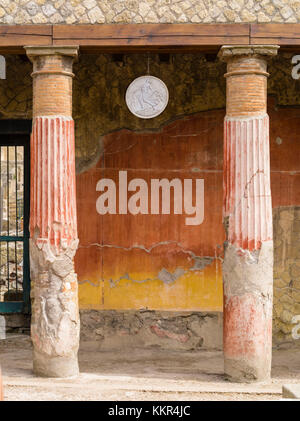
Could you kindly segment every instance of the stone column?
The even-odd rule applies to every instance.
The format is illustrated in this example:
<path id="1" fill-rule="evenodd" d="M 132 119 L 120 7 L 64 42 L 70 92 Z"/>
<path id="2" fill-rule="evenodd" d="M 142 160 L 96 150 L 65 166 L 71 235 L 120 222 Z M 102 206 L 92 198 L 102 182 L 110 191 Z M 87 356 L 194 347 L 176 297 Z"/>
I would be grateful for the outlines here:
<path id="1" fill-rule="evenodd" d="M 35 374 L 47 377 L 65 377 L 78 375 L 78 363 L 77 356 L 80 325 L 78 307 L 78 288 L 73 259 L 78 245 L 76 211 L 75 166 L 74 125 L 72 118 L 72 66 L 74 57 L 77 57 L 77 47 L 25 47 L 28 56 L 33 64 L 33 122 L 31 140 L 31 187 L 30 210 L 30 271 L 32 287 L 32 311 L 31 334 L 34 349 L 33 368 Z"/>
<path id="2" fill-rule="evenodd" d="M 224 162 L 223 177 L 224 199 L 223 215 L 226 234 L 223 269 L 224 307 L 224 350 L 225 374 L 229 380 L 247 382 L 269 380 L 271 368 L 272 336 L 273 257 L 272 210 L 270 183 L 269 120 L 267 113 L 267 58 L 277 54 L 278 46 L 223 46 L 219 53 L 220 58 L 227 62 L 227 71 L 226 75 L 227 91 L 226 115 L 224 125 Z"/>

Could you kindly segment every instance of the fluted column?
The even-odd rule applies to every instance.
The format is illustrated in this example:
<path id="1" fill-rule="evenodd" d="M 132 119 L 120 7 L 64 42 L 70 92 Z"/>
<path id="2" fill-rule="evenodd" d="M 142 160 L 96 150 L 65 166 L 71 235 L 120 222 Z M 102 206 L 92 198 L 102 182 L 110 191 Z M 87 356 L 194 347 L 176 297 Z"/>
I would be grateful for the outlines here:
<path id="1" fill-rule="evenodd" d="M 273 259 L 272 210 L 270 183 L 269 120 L 267 113 L 267 58 L 277 54 L 278 46 L 222 46 L 219 57 L 227 62 L 226 85 L 226 115 L 224 125 L 224 159 L 223 180 L 224 198 L 223 217 L 226 234 L 223 269 L 224 307 L 224 352 L 225 374 L 230 380 L 247 382 L 268 380 L 271 370 L 272 334 Z"/>
<path id="2" fill-rule="evenodd" d="M 35 374 L 50 377 L 65 377 L 78 375 L 77 353 L 79 344 L 79 323 L 77 277 L 75 272 L 73 259 L 78 245 L 76 211 L 75 164 L 74 123 L 72 116 L 72 68 L 73 60 L 77 55 L 77 47 L 26 47 L 26 52 L 33 64 L 33 123 L 31 139 L 31 187 L 30 210 L 30 271 L 32 287 L 32 311 L 31 334 L 34 349 L 33 366 Z"/>

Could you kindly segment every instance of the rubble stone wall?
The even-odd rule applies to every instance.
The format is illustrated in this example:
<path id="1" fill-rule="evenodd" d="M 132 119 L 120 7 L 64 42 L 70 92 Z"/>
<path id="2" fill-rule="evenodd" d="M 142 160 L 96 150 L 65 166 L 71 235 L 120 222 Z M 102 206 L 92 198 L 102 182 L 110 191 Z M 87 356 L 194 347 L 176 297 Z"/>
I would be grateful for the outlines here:
<path id="1" fill-rule="evenodd" d="M 86 0 L 53 0 L 1 0 L 0 7 L 0 24 L 84 24 L 119 23 L 235 23 L 245 22 L 250 23 L 256 22 L 263 23 L 273 22 L 280 23 L 295 23 L 300 21 L 300 1 L 296 0 L 186 0 Z"/>
<path id="2" fill-rule="evenodd" d="M 157 347 L 163 349 L 186 350 L 213 349 L 222 350 L 222 313 L 216 312 L 209 312 L 205 313 L 197 312 L 174 312 L 152 311 L 111 311 L 81 310 L 81 342 L 88 342 L 97 343 L 98 348 L 103 350 L 115 348 L 146 347 Z"/>
<path id="3" fill-rule="evenodd" d="M 275 264 L 274 271 L 273 336 L 275 343 L 286 342 L 293 342 L 294 339 L 292 335 L 293 329 L 297 326 L 292 321 L 293 317 L 300 315 L 300 206 L 293 206 L 291 207 L 281 207 L 273 209 L 274 231 L 274 260 Z"/>

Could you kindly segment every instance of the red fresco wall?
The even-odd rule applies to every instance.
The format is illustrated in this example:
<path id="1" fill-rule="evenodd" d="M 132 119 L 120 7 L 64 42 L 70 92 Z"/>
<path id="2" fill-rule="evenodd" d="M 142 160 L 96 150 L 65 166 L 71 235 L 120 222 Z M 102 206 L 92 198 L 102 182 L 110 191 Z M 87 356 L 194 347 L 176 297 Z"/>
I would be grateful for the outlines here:
<path id="1" fill-rule="evenodd" d="M 222 196 L 223 126 L 224 110 L 214 110 L 180 118 L 168 124 L 158 131 L 139 133 L 124 129 L 104 136 L 104 153 L 95 167 L 77 176 L 77 193 L 78 225 L 80 244 L 75 261 L 79 282 L 79 296 L 81 308 L 109 309 L 141 309 L 222 311 L 222 277 L 221 268 L 224 233 L 222 222 Z M 102 178 L 111 178 L 118 184 L 118 170 L 128 170 L 128 181 L 134 178 L 144 178 L 150 184 L 150 178 L 181 178 L 204 179 L 204 222 L 197 226 L 185 226 L 186 215 L 99 215 L 96 211 L 96 201 L 101 193 L 96 191 L 96 184 Z M 270 100 L 271 183 L 274 207 L 300 204 L 300 133 L 300 109 L 276 109 Z"/>

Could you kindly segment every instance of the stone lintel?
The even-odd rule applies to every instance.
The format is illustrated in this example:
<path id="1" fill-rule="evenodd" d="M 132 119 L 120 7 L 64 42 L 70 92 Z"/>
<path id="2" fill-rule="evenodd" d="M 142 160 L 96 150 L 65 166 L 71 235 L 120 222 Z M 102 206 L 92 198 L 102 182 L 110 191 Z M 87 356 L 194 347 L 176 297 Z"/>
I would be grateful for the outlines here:
<path id="1" fill-rule="evenodd" d="M 272 57 L 277 55 L 279 47 L 278 45 L 223 45 L 219 51 L 218 56 L 222 61 L 227 61 L 233 58 L 238 58 L 242 56 L 265 56 L 264 58 Z"/>

